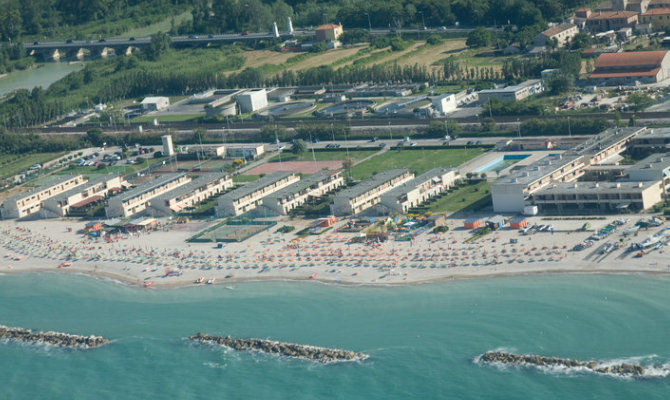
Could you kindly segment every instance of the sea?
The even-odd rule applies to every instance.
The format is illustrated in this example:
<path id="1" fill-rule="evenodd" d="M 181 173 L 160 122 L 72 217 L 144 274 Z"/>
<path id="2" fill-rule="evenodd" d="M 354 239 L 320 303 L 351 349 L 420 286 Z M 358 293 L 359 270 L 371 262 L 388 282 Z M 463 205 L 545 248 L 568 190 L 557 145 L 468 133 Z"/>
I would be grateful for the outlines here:
<path id="1" fill-rule="evenodd" d="M 85 276 L 44 273 L 0 276 L 0 324 L 42 330 L 101 335 L 111 339 L 111 343 L 95 349 L 78 350 L 0 340 L 0 399 L 670 399 L 670 376 L 666 376 L 670 358 L 670 277 L 625 275 L 549 275 L 466 280 L 401 287 L 334 286 L 311 282 L 264 282 L 171 289 L 145 289 Z M 324 364 L 254 352 L 237 352 L 221 346 L 193 343 L 185 339 L 197 332 L 245 338 L 252 337 L 352 350 L 370 354 L 365 361 Z M 638 379 L 609 376 L 578 370 L 483 365 L 472 360 L 479 355 L 494 350 L 608 362 L 637 362 L 649 368 L 649 376 Z"/>

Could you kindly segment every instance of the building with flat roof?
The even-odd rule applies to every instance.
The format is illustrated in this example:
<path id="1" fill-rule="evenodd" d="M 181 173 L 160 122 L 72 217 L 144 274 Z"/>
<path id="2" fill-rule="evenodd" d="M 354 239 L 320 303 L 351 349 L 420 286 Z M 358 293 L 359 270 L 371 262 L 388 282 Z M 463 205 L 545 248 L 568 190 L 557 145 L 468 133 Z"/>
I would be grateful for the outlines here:
<path id="1" fill-rule="evenodd" d="M 653 154 L 635 164 L 624 169 L 624 173 L 628 176 L 627 180 L 632 181 L 660 181 L 666 194 L 670 189 L 670 154 L 657 153 L 659 154 Z"/>
<path id="2" fill-rule="evenodd" d="M 442 94 L 444 95 L 437 96 L 431 99 L 432 105 L 435 110 L 440 113 L 445 114 L 455 111 L 457 107 L 457 100 L 455 94 Z"/>
<path id="3" fill-rule="evenodd" d="M 127 191 L 112 197 L 108 201 L 108 205 L 105 210 L 107 218 L 122 217 L 128 217 L 145 211 L 149 205 L 151 200 L 163 194 L 187 183 L 192 179 L 183 173 L 161 175 Z"/>
<path id="4" fill-rule="evenodd" d="M 203 158 L 226 158 L 226 150 L 225 146 L 221 145 L 189 145 L 186 150 L 186 153 L 189 157 L 194 158 L 200 157 Z"/>
<path id="5" fill-rule="evenodd" d="M 595 83 L 606 85 L 632 85 L 638 83 L 653 83 L 660 82 L 666 79 L 670 76 L 670 58 L 667 50 L 656 50 L 654 51 L 622 52 L 623 53 L 604 53 L 600 55 L 596 61 L 594 70 L 591 74 L 589 79 Z"/>
<path id="6" fill-rule="evenodd" d="M 243 113 L 254 112 L 263 108 L 267 107 L 268 103 L 267 98 L 267 93 L 265 89 L 252 89 L 244 92 L 240 94 L 236 97 L 240 110 Z"/>
<path id="7" fill-rule="evenodd" d="M 236 158 L 247 159 L 255 159 L 261 156 L 265 153 L 265 149 L 263 144 L 249 144 L 245 145 L 230 145 L 226 146 L 226 157 L 232 159 Z"/>
<path id="8" fill-rule="evenodd" d="M 625 210 L 642 211 L 650 208 L 661 201 L 663 192 L 659 181 L 646 181 L 644 182 L 589 182 L 555 183 L 540 190 L 531 196 L 533 201 L 542 213 L 604 213 L 621 212 Z"/>
<path id="9" fill-rule="evenodd" d="M 292 171 L 279 171 L 264 176 L 253 182 L 248 183 L 241 187 L 225 194 L 219 197 L 215 209 L 216 215 L 220 217 L 237 216 L 254 209 L 258 206 L 262 204 L 262 200 L 267 196 L 284 188 L 300 180 L 300 177 Z"/>
<path id="10" fill-rule="evenodd" d="M 232 187 L 233 187 L 232 177 L 225 173 L 217 172 L 219 173 L 206 173 L 174 189 L 164 193 L 152 199 L 149 205 L 148 213 L 155 217 L 166 216 L 171 214 L 193 206 Z"/>
<path id="11" fill-rule="evenodd" d="M 382 195 L 396 187 L 412 179 L 415 175 L 406 169 L 394 169 L 381 172 L 354 186 L 337 193 L 333 198 L 331 206 L 332 214 L 337 216 L 357 214 L 379 203 Z"/>
<path id="12" fill-rule="evenodd" d="M 574 23 L 563 23 L 554 26 L 546 30 L 539 33 L 534 39 L 534 45 L 541 46 L 547 45 L 548 41 L 556 40 L 558 47 L 564 47 L 570 43 L 573 37 L 579 33 L 579 28 Z"/>
<path id="13" fill-rule="evenodd" d="M 86 182 L 58 195 L 49 198 L 44 201 L 41 209 L 38 215 L 42 218 L 55 218 L 64 217 L 69 214 L 71 209 L 78 209 L 102 200 L 112 193 L 117 190 L 121 190 L 124 182 L 121 176 L 114 174 L 109 174 L 90 179 Z"/>
<path id="14" fill-rule="evenodd" d="M 382 195 L 379 202 L 374 208 L 374 213 L 378 215 L 399 214 L 405 214 L 412 208 L 418 206 L 448 190 L 453 187 L 456 181 L 460 176 L 456 169 L 443 168 L 439 167 L 430 170 L 398 186 Z"/>
<path id="15" fill-rule="evenodd" d="M 670 128 L 650 128 L 645 131 L 631 140 L 630 145 L 633 151 L 670 152 Z"/>
<path id="16" fill-rule="evenodd" d="M 174 155 L 174 149 L 173 145 L 172 136 L 170 135 L 163 135 L 162 137 L 161 135 L 162 145 L 162 155 L 167 157 L 170 156 Z"/>
<path id="17" fill-rule="evenodd" d="M 307 177 L 267 196 L 263 200 L 263 206 L 273 211 L 278 215 L 286 215 L 292 210 L 306 203 L 311 199 L 321 197 L 343 185 L 344 180 L 340 171 L 322 170 Z"/>
<path id="18" fill-rule="evenodd" d="M 478 92 L 480 104 L 486 104 L 492 99 L 497 99 L 503 101 L 522 100 L 532 95 L 541 93 L 545 90 L 542 81 L 538 79 L 534 79 L 525 81 L 517 85 L 509 86 L 502 88 L 482 90 L 483 91 Z"/>
<path id="19" fill-rule="evenodd" d="M 18 218 L 22 218 L 38 212 L 41 208 L 45 200 L 65 192 L 86 182 L 86 179 L 81 175 L 61 175 L 52 178 L 44 184 L 39 187 L 24 193 L 17 194 L 6 199 L 0 207 L 0 213 L 3 219 Z"/>
<path id="20" fill-rule="evenodd" d="M 151 96 L 144 98 L 141 102 L 141 107 L 142 111 L 148 112 L 153 111 L 159 111 L 167 108 L 170 104 L 168 97 L 158 96 Z"/>

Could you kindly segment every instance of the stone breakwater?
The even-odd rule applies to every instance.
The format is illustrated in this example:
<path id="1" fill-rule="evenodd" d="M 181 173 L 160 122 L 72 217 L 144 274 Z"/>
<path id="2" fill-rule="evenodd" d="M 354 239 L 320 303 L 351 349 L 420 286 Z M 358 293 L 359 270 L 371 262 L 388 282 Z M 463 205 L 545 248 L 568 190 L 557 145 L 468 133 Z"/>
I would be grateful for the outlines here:
<path id="1" fill-rule="evenodd" d="M 47 332 L 34 332 L 28 329 L 0 325 L 0 339 L 14 340 L 32 343 L 45 343 L 63 347 L 72 347 L 87 348 L 96 347 L 109 342 L 109 340 L 105 338 L 97 336 L 84 336 L 51 331 Z"/>
<path id="2" fill-rule="evenodd" d="M 203 343 L 218 344 L 237 350 L 254 350 L 272 354 L 276 354 L 296 358 L 307 359 L 313 361 L 325 363 L 343 361 L 354 361 L 367 359 L 368 355 L 351 351 L 296 344 L 260 339 L 234 339 L 230 337 L 224 337 L 198 333 L 189 337 L 189 340 L 196 341 Z"/>
<path id="3" fill-rule="evenodd" d="M 585 368 L 597 373 L 623 376 L 640 377 L 645 375 L 645 368 L 637 364 L 623 363 L 611 365 L 607 365 L 593 361 L 584 362 L 565 358 L 548 357 L 536 355 L 520 355 L 502 352 L 486 352 L 474 360 L 486 363 L 499 363 L 512 365 L 547 367 Z"/>

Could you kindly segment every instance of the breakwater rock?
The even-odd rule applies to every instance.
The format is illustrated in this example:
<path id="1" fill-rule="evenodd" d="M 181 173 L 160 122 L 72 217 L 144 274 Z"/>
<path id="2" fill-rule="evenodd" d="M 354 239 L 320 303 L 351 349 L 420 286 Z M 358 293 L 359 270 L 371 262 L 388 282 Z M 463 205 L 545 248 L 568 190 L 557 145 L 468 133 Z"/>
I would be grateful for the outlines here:
<path id="1" fill-rule="evenodd" d="M 70 334 L 58 332 L 35 332 L 28 329 L 0 325 L 0 339 L 13 340 L 34 343 L 44 343 L 63 347 L 86 348 L 97 347 L 110 341 L 105 338 L 97 336 L 86 336 Z"/>
<path id="2" fill-rule="evenodd" d="M 218 344 L 237 350 L 253 350 L 262 352 L 290 357 L 305 359 L 325 363 L 343 361 L 354 361 L 367 359 L 368 355 L 352 351 L 289 343 L 260 339 L 234 339 L 230 337 L 224 337 L 198 333 L 189 337 L 189 340 L 196 341 L 203 343 Z"/>
<path id="3" fill-rule="evenodd" d="M 641 377 L 645 375 L 645 368 L 639 365 L 630 363 L 609 364 L 599 363 L 595 361 L 591 361 L 585 362 L 566 358 L 548 357 L 536 355 L 520 355 L 503 352 L 488 352 L 476 358 L 476 361 L 487 363 L 500 363 L 510 365 L 548 367 L 583 368 L 590 370 L 597 373 L 624 376 L 637 377 Z"/>

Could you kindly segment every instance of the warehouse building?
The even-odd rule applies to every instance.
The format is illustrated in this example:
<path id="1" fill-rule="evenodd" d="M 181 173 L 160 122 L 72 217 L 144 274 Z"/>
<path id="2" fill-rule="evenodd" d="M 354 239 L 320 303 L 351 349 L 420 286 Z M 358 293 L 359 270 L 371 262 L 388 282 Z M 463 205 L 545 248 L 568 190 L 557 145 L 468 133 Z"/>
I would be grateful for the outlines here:
<path id="1" fill-rule="evenodd" d="M 149 207 L 148 213 L 155 217 L 170 215 L 175 212 L 179 212 L 186 208 L 192 207 L 209 198 L 225 191 L 233 186 L 232 176 L 224 173 L 206 173 L 175 189 L 164 193 L 151 200 Z"/>
<path id="2" fill-rule="evenodd" d="M 628 176 L 627 180 L 632 181 L 657 181 L 661 182 L 663 190 L 667 193 L 670 189 L 670 154 L 658 153 L 660 154 L 653 154 L 649 156 L 637 163 L 624 169 L 624 173 Z"/>
<path id="3" fill-rule="evenodd" d="M 143 212 L 149 205 L 151 200 L 163 194 L 187 183 L 192 179 L 185 174 L 167 174 L 155 178 L 123 193 L 110 198 L 108 201 L 108 205 L 105 210 L 107 218 L 124 217 L 128 217 Z"/>
<path id="4" fill-rule="evenodd" d="M 337 216 L 357 214 L 379 203 L 382 195 L 400 185 L 412 179 L 414 174 L 405 169 L 392 169 L 377 174 L 351 188 L 346 189 L 336 194 L 331 205 L 332 214 Z"/>
<path id="5" fill-rule="evenodd" d="M 57 218 L 66 216 L 74 209 L 79 209 L 102 200 L 116 191 L 121 190 L 124 185 L 124 181 L 119 175 L 113 174 L 109 174 L 90 179 L 85 183 L 60 194 L 45 200 L 39 213 L 41 218 Z"/>
<path id="6" fill-rule="evenodd" d="M 255 159 L 261 156 L 265 153 L 265 149 L 263 144 L 249 144 L 245 145 L 232 145 L 226 146 L 226 157 L 233 159 L 237 158 L 246 159 Z"/>
<path id="7" fill-rule="evenodd" d="M 480 104 L 486 104 L 492 99 L 496 99 L 504 101 L 522 100 L 530 96 L 544 92 L 544 87 L 542 81 L 538 79 L 524 81 L 518 85 L 508 86 L 503 88 L 482 90 L 483 91 L 478 92 Z"/>
<path id="8" fill-rule="evenodd" d="M 141 104 L 141 108 L 143 112 L 159 111 L 168 108 L 170 104 L 168 97 L 156 96 L 147 97 L 142 100 Z"/>
<path id="9" fill-rule="evenodd" d="M 220 217 L 237 216 L 254 209 L 262 203 L 263 198 L 288 186 L 300 180 L 299 176 L 293 172 L 289 171 L 279 171 L 267 175 L 257 180 L 223 195 L 218 198 L 218 204 L 215 208 L 216 215 Z"/>
<path id="10" fill-rule="evenodd" d="M 343 185 L 344 180 L 340 171 L 322 170 L 289 186 L 269 195 L 263 199 L 263 206 L 271 210 L 278 215 L 286 215 L 292 210 L 306 203 L 311 199 L 319 198 Z"/>
<path id="11" fill-rule="evenodd" d="M 649 129 L 632 139 L 630 145 L 632 150 L 638 152 L 670 152 L 670 128 L 652 128 L 654 129 Z"/>
<path id="12" fill-rule="evenodd" d="M 396 213 L 401 214 L 405 214 L 412 208 L 418 206 L 450 189 L 460 177 L 456 169 L 438 168 L 434 168 L 387 192 L 381 196 L 380 203 L 375 206 L 373 212 L 377 215 L 386 215 Z"/>
<path id="13" fill-rule="evenodd" d="M 240 94 L 237 97 L 237 102 L 239 106 L 241 113 L 245 113 L 254 112 L 263 108 L 267 107 L 268 103 L 267 98 L 267 93 L 265 89 L 253 89 Z"/>
<path id="14" fill-rule="evenodd" d="M 41 208 L 45 200 L 65 192 L 86 182 L 86 179 L 81 175 L 62 175 L 53 178 L 41 186 L 30 191 L 12 196 L 5 200 L 0 207 L 0 213 L 3 219 L 18 218 L 22 218 L 38 212 Z"/>
<path id="15" fill-rule="evenodd" d="M 444 94 L 439 96 L 432 98 L 431 102 L 433 107 L 436 111 L 440 113 L 445 114 L 455 111 L 457 107 L 457 102 L 455 94 Z"/>
<path id="16" fill-rule="evenodd" d="M 594 70 L 590 76 L 590 80 L 595 84 L 612 86 L 617 85 L 634 85 L 638 83 L 647 84 L 660 82 L 666 80 L 670 75 L 670 59 L 668 51 L 664 50 L 657 50 L 655 51 L 623 52 L 621 53 L 604 53 L 600 55 L 596 61 Z"/>

